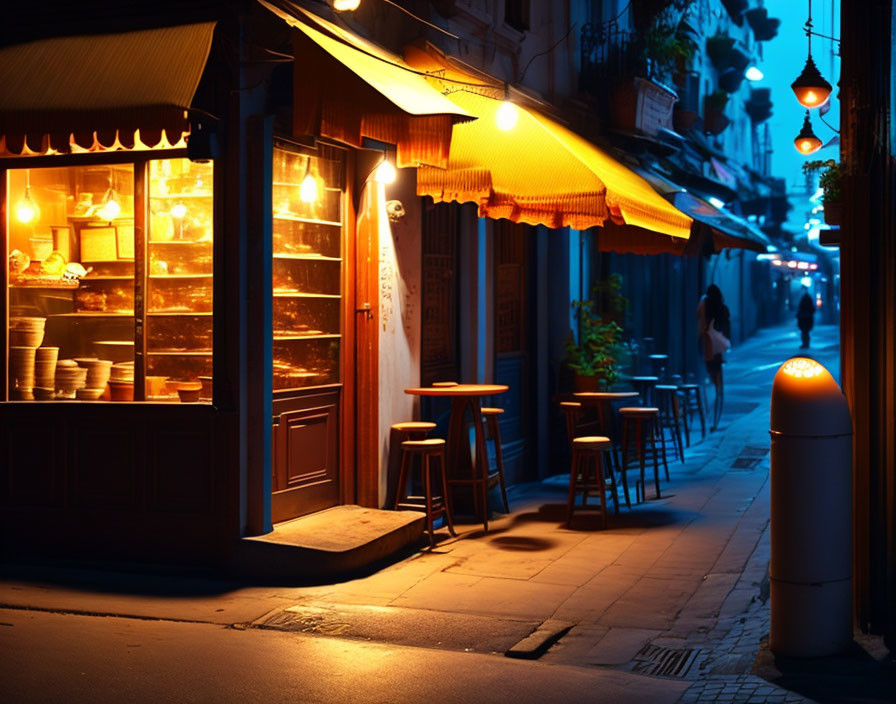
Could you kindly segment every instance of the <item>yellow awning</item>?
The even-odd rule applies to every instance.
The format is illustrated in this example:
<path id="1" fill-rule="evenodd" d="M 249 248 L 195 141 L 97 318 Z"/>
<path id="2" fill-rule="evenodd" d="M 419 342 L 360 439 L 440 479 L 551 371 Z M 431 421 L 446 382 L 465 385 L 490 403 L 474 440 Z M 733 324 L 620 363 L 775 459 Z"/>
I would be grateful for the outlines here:
<path id="1" fill-rule="evenodd" d="M 297 6 L 295 10 L 302 18 L 260 0 L 262 5 L 280 17 L 296 30 L 293 43 L 295 59 L 294 84 L 294 131 L 296 135 L 313 134 L 360 146 L 363 136 L 396 145 L 398 166 L 416 166 L 424 164 L 446 167 L 452 127 L 458 121 L 475 118 L 436 90 L 426 79 L 396 55 Z"/>
<path id="2" fill-rule="evenodd" d="M 215 22 L 110 34 L 53 38 L 3 48 L 0 53 L 0 134 L 4 134 L 7 151 L 20 154 L 26 143 L 33 152 L 45 151 L 48 145 L 67 150 L 72 134 L 80 147 L 91 148 L 95 137 L 104 146 L 110 146 L 118 138 L 123 145 L 133 144 L 133 133 L 139 129 L 143 143 L 151 146 L 159 142 L 163 128 L 170 141 L 177 141 L 188 126 L 185 111 L 190 106 L 209 54 Z"/>
<path id="3" fill-rule="evenodd" d="M 418 172 L 418 194 L 431 196 L 436 201 L 477 202 L 482 216 L 509 219 L 516 222 L 582 229 L 600 225 L 609 220 L 684 239 L 689 237 L 691 220 L 655 192 L 645 180 L 591 143 L 537 110 L 518 106 L 518 121 L 512 130 L 503 131 L 496 126 L 496 114 L 501 102 L 501 91 L 487 85 L 480 88 L 454 83 L 447 79 L 476 82 L 475 78 L 447 65 L 421 49 L 408 47 L 405 58 L 415 67 L 432 72 L 432 79 L 448 92 L 448 98 L 479 120 L 454 126 L 448 169 L 421 168 Z"/>

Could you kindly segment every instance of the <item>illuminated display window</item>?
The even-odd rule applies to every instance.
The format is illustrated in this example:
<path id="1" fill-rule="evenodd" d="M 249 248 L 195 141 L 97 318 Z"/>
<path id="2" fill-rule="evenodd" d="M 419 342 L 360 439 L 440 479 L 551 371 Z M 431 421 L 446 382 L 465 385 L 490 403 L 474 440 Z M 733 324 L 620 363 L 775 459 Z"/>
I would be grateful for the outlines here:
<path id="1" fill-rule="evenodd" d="M 9 271 L 7 399 L 11 401 L 211 401 L 213 256 L 213 166 L 182 159 L 150 159 L 135 163 L 43 168 L 18 168 L 7 171 L 7 251 Z M 145 236 L 135 224 L 135 212 L 146 213 Z M 146 195 L 135 202 L 135 193 Z"/>

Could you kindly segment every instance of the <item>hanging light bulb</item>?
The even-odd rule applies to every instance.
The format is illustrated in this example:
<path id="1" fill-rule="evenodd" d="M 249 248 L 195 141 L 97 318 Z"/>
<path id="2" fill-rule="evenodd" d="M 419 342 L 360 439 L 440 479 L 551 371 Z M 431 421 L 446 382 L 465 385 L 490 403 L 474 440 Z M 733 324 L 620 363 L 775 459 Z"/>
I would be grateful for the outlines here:
<path id="1" fill-rule="evenodd" d="M 794 140 L 794 144 L 796 148 L 801 154 L 808 155 L 818 151 L 822 146 L 822 142 L 813 132 L 809 117 L 809 112 L 807 109 L 802 128 L 800 132 Z"/>
<path id="2" fill-rule="evenodd" d="M 496 124 L 499 129 L 503 131 L 508 131 L 513 129 L 517 123 L 519 114 L 517 106 L 510 101 L 509 96 L 509 87 L 505 83 L 505 93 L 504 98 L 495 115 Z"/>
<path id="3" fill-rule="evenodd" d="M 170 212 L 171 216 L 177 219 L 183 219 L 187 212 L 187 208 L 181 201 L 171 207 Z"/>
<path id="4" fill-rule="evenodd" d="M 374 180 L 380 183 L 386 184 L 390 184 L 394 182 L 397 176 L 397 172 L 393 164 L 387 159 L 386 158 L 377 166 L 374 176 Z"/>
<path id="5" fill-rule="evenodd" d="M 316 178 L 311 172 L 311 158 L 307 157 L 305 163 L 305 170 L 303 179 L 300 184 L 299 189 L 299 194 L 300 200 L 304 203 L 313 203 L 317 201 L 318 197 L 318 183 Z"/>
<path id="6" fill-rule="evenodd" d="M 755 66 L 750 66 L 747 70 L 745 74 L 745 78 L 750 81 L 754 82 L 762 80 L 764 76 L 763 72 L 759 68 Z"/>
<path id="7" fill-rule="evenodd" d="M 110 222 L 118 217 L 121 211 L 121 207 L 116 197 L 114 188 L 110 187 L 105 194 L 104 200 L 101 206 L 97 211 L 97 215 L 103 220 Z"/>
<path id="8" fill-rule="evenodd" d="M 333 9 L 339 12 L 354 11 L 360 6 L 360 0 L 333 0 Z"/>
<path id="9" fill-rule="evenodd" d="M 16 204 L 16 217 L 22 224 L 29 224 L 40 218 L 40 209 L 31 197 L 30 186 L 30 169 L 26 171 L 26 183 L 23 198 Z"/>
<path id="10" fill-rule="evenodd" d="M 812 20 L 811 15 L 811 0 L 809 0 L 809 11 L 805 29 L 808 40 L 808 53 L 807 60 L 802 72 L 791 85 L 793 91 L 799 103 L 808 109 L 818 107 L 826 102 L 832 90 L 832 86 L 821 75 L 811 55 Z"/>

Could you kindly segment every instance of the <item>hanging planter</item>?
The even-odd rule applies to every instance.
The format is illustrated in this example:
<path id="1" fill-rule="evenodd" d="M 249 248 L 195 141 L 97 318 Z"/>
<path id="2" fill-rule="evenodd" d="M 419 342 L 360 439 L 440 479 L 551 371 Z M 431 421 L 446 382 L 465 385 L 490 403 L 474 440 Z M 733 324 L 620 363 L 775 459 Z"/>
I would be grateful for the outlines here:
<path id="1" fill-rule="evenodd" d="M 618 129 L 654 136 L 662 129 L 670 129 L 672 125 L 672 117 L 673 107 L 677 99 L 676 93 L 658 83 L 647 79 L 637 77 L 623 84 L 614 93 L 612 103 L 612 111 L 613 125 Z"/>
<path id="2" fill-rule="evenodd" d="M 824 218 L 827 225 L 837 226 L 841 225 L 843 208 L 842 195 L 842 168 L 840 163 L 832 159 L 806 162 L 803 166 L 804 173 L 823 169 L 819 178 L 819 186 L 822 190 L 822 202 L 824 209 Z"/>
<path id="3" fill-rule="evenodd" d="M 754 34 L 754 38 L 758 41 L 767 41 L 773 38 L 777 35 L 780 24 L 780 20 L 775 18 L 769 18 L 767 9 L 762 7 L 757 7 L 746 11 L 744 15 Z"/>
<path id="4" fill-rule="evenodd" d="M 726 9 L 734 22 L 739 26 L 741 26 L 744 18 L 743 14 L 749 5 L 748 0 L 722 0 L 722 4 Z"/>
<path id="5" fill-rule="evenodd" d="M 706 39 L 706 53 L 715 67 L 720 70 L 730 67 L 730 53 L 733 48 L 735 43 L 734 39 L 725 35 L 718 34 Z"/>
<path id="6" fill-rule="evenodd" d="M 728 127 L 730 121 L 724 113 L 724 109 L 728 102 L 728 94 L 718 90 L 704 98 L 704 131 L 712 135 L 718 135 Z"/>
<path id="7" fill-rule="evenodd" d="M 729 68 L 720 74 L 719 79 L 719 87 L 727 93 L 734 93 L 739 89 L 745 76 L 744 71 L 736 68 Z"/>
<path id="8" fill-rule="evenodd" d="M 773 104 L 770 99 L 770 89 L 766 88 L 752 89 L 750 99 L 745 103 L 745 108 L 753 123 L 759 123 L 765 121 L 771 116 Z"/>

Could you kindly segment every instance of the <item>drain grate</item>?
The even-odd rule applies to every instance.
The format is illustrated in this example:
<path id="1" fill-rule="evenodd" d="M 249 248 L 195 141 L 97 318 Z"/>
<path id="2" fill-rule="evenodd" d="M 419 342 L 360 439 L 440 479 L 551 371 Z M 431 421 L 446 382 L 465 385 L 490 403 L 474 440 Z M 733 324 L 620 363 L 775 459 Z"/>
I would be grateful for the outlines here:
<path id="1" fill-rule="evenodd" d="M 731 465 L 731 469 L 738 469 L 743 470 L 755 468 L 762 461 L 762 457 L 737 457 Z"/>
<path id="2" fill-rule="evenodd" d="M 632 671 L 641 674 L 679 678 L 685 678 L 702 652 L 700 649 L 674 649 L 660 646 L 646 645 L 635 657 L 635 663 Z"/>
<path id="3" fill-rule="evenodd" d="M 755 446 L 746 446 L 741 450 L 740 456 L 745 457 L 763 457 L 769 453 L 769 447 Z"/>

